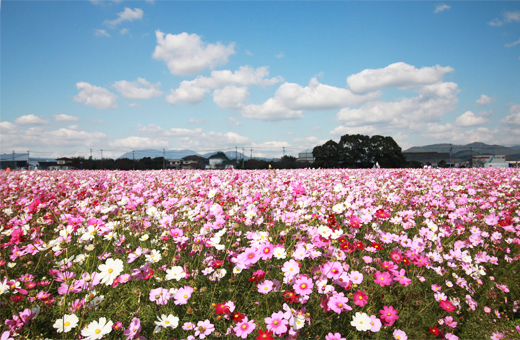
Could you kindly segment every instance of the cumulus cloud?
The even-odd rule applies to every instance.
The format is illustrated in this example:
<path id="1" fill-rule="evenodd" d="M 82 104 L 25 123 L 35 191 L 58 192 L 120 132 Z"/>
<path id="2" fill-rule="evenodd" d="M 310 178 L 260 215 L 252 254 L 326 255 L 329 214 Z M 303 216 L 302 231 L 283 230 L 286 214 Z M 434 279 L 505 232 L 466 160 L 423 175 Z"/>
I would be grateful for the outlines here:
<path id="1" fill-rule="evenodd" d="M 482 94 L 480 98 L 476 101 L 477 105 L 482 106 L 486 105 L 487 104 L 491 103 L 495 101 L 495 99 L 484 94 Z"/>
<path id="2" fill-rule="evenodd" d="M 435 9 L 434 13 L 440 13 L 451 8 L 452 7 L 448 5 L 443 3 L 444 4 L 438 4 Z"/>
<path id="3" fill-rule="evenodd" d="M 335 118 L 349 127 L 357 126 L 381 124 L 389 124 L 398 127 L 403 127 L 436 120 L 444 114 L 455 109 L 458 103 L 457 95 L 459 92 L 457 84 L 449 82 L 445 83 L 438 83 L 424 86 L 418 90 L 419 95 L 415 97 L 401 99 L 394 102 L 373 101 L 363 105 L 360 109 L 345 108 L 339 111 Z"/>
<path id="4" fill-rule="evenodd" d="M 355 127 L 347 126 L 339 126 L 330 131 L 331 136 L 332 135 L 341 136 L 347 134 L 353 134 L 372 135 L 376 134 L 376 129 L 374 126 L 370 125 L 365 125 L 367 126 L 359 126 Z"/>
<path id="5" fill-rule="evenodd" d="M 20 125 L 44 125 L 49 123 L 50 122 L 46 120 L 41 117 L 38 117 L 32 114 L 27 115 L 21 116 L 15 119 L 14 123 Z"/>
<path id="6" fill-rule="evenodd" d="M 79 118 L 77 117 L 64 114 L 61 114 L 57 115 L 53 115 L 54 119 L 57 121 L 71 122 L 75 121 L 79 121 Z"/>
<path id="7" fill-rule="evenodd" d="M 439 141 L 451 141 L 455 143 L 464 144 L 475 142 L 481 142 L 488 143 L 493 141 L 500 132 L 498 129 L 491 129 L 483 127 L 467 130 L 463 130 L 449 123 L 443 125 L 436 123 L 429 123 L 426 129 L 422 134 L 422 138 L 430 138 Z"/>
<path id="8" fill-rule="evenodd" d="M 193 124 L 202 124 L 206 123 L 205 119 L 190 119 L 188 122 L 188 123 Z"/>
<path id="9" fill-rule="evenodd" d="M 196 34 L 189 34 L 185 32 L 176 35 L 172 34 L 166 34 L 156 30 L 157 45 L 153 54 L 153 58 L 164 61 L 167 65 L 171 73 L 175 75 L 184 75 L 195 74 L 205 69 L 212 69 L 219 65 L 227 64 L 229 55 L 235 54 L 233 42 L 226 47 L 219 42 L 215 44 L 210 44 L 203 42 L 200 36 Z"/>
<path id="10" fill-rule="evenodd" d="M 249 97 L 249 93 L 246 87 L 226 86 L 225 88 L 219 89 L 214 90 L 213 95 L 213 100 L 220 108 L 231 109 L 239 109 L 243 107 Z"/>
<path id="11" fill-rule="evenodd" d="M 484 117 L 476 116 L 473 112 L 469 111 L 467 111 L 456 119 L 455 124 L 462 127 L 468 127 L 480 125 L 484 124 L 488 122 Z"/>
<path id="12" fill-rule="evenodd" d="M 95 86 L 85 82 L 80 82 L 76 84 L 77 89 L 81 91 L 74 97 L 74 101 L 77 102 L 100 109 L 117 108 L 117 96 L 106 89 L 101 87 Z"/>
<path id="13" fill-rule="evenodd" d="M 4 134 L 15 132 L 19 130 L 19 127 L 14 124 L 10 122 L 4 121 L 5 122 L 0 122 L 0 132 L 2 132 Z"/>
<path id="14" fill-rule="evenodd" d="M 129 29 L 128 28 L 124 28 L 120 30 L 120 34 L 122 35 L 125 35 L 129 33 Z"/>
<path id="15" fill-rule="evenodd" d="M 95 31 L 95 35 L 98 36 L 112 37 L 110 35 L 110 34 L 105 31 L 105 30 L 98 29 Z"/>
<path id="16" fill-rule="evenodd" d="M 381 69 L 366 69 L 359 73 L 352 75 L 347 78 L 347 83 L 351 91 L 355 93 L 363 93 L 375 91 L 383 88 L 396 87 L 413 87 L 436 83 L 441 81 L 445 73 L 455 71 L 450 67 L 443 67 L 439 65 L 432 67 L 425 67 L 418 69 L 403 62 L 398 62 Z"/>
<path id="17" fill-rule="evenodd" d="M 513 105 L 512 105 L 509 112 L 510 114 L 499 123 L 501 123 L 505 124 L 520 125 L 520 104 L 515 104 Z"/>
<path id="18" fill-rule="evenodd" d="M 363 95 L 357 95 L 346 89 L 322 84 L 316 78 L 312 78 L 308 86 L 304 87 L 294 83 L 284 83 L 278 89 L 275 94 L 275 98 L 282 103 L 286 107 L 293 110 L 318 110 L 339 108 L 347 106 L 356 106 L 371 100 L 377 99 L 380 95 L 379 91 Z"/>
<path id="19" fill-rule="evenodd" d="M 280 101 L 274 98 L 267 99 L 267 101 L 260 105 L 251 104 L 244 107 L 241 112 L 242 116 L 246 118 L 252 119 L 256 119 L 268 121 L 282 120 L 289 119 L 298 119 L 303 118 L 302 111 L 300 110 L 293 110 L 289 109 L 283 105 Z"/>
<path id="20" fill-rule="evenodd" d="M 159 90 L 161 83 L 152 84 L 142 78 L 138 78 L 137 80 L 132 82 L 124 81 L 116 81 L 113 86 L 121 95 L 127 98 L 136 99 L 148 99 L 154 97 L 160 96 L 164 93 Z"/>
<path id="21" fill-rule="evenodd" d="M 106 24 L 111 27 L 115 27 L 116 26 L 120 23 L 125 21 L 129 21 L 140 20 L 143 18 L 143 12 L 142 10 L 138 8 L 134 8 L 134 10 L 130 9 L 131 8 L 126 7 L 123 12 L 118 13 L 118 18 L 114 20 L 109 21 L 105 21 Z"/>
<path id="22" fill-rule="evenodd" d="M 150 124 L 146 127 L 138 127 L 138 131 L 143 133 L 166 137 L 194 137 L 202 133 L 204 131 L 201 129 L 195 129 L 191 130 L 191 129 L 178 128 L 164 129 L 154 124 Z"/>
<path id="23" fill-rule="evenodd" d="M 227 117 L 227 120 L 232 124 L 236 126 L 240 126 L 241 125 L 241 121 L 232 117 Z"/>
<path id="24" fill-rule="evenodd" d="M 504 47 L 512 47 L 517 45 L 520 44 L 520 39 L 514 42 L 509 44 L 505 44 Z"/>
<path id="25" fill-rule="evenodd" d="M 81 129 L 80 126 L 76 125 L 71 125 L 67 127 L 68 129 L 75 130 L 79 130 Z"/>
<path id="26" fill-rule="evenodd" d="M 131 136 L 129 137 L 115 140 L 110 143 L 110 146 L 114 148 L 132 149 L 145 148 L 164 148 L 169 147 L 169 142 L 164 139 L 154 139 L 145 137 Z"/>
<path id="27" fill-rule="evenodd" d="M 170 94 L 165 98 L 171 105 L 178 105 L 183 103 L 196 104 L 204 100 L 207 93 L 214 89 L 220 89 L 229 86 L 248 87 L 254 85 L 265 87 L 283 81 L 283 78 L 279 77 L 268 78 L 269 74 L 269 68 L 265 66 L 256 69 L 250 66 L 241 66 L 238 70 L 231 72 L 230 70 L 212 71 L 210 77 L 198 76 L 194 80 L 181 82 L 178 88 L 174 90 L 170 90 Z"/>

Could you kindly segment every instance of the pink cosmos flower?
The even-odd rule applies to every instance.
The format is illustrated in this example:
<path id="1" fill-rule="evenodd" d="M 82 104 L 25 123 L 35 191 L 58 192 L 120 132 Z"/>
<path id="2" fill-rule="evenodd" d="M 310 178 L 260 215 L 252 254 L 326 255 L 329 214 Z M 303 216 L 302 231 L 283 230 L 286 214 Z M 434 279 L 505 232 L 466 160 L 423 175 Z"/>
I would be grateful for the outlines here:
<path id="1" fill-rule="evenodd" d="M 447 316 L 444 320 L 446 325 L 450 327 L 451 328 L 456 328 L 456 327 L 458 323 L 454 321 L 453 322 L 453 317 L 449 316 Z"/>
<path id="2" fill-rule="evenodd" d="M 299 263 L 292 259 L 290 260 L 285 262 L 282 268 L 282 272 L 284 272 L 284 276 L 288 277 L 292 277 L 299 273 L 300 272 Z"/>
<path id="3" fill-rule="evenodd" d="M 258 292 L 263 294 L 267 294 L 273 290 L 273 282 L 269 280 L 265 280 L 265 281 L 261 283 L 257 286 Z"/>
<path id="4" fill-rule="evenodd" d="M 446 339 L 449 340 L 459 340 L 459 338 L 455 335 L 451 333 L 446 333 L 445 336 Z"/>
<path id="5" fill-rule="evenodd" d="M 206 319 L 205 321 L 200 321 L 197 323 L 197 327 L 195 330 L 195 336 L 199 336 L 200 339 L 204 339 L 207 335 L 209 335 L 215 330 L 214 325 L 210 323 L 210 321 Z"/>
<path id="6" fill-rule="evenodd" d="M 370 316 L 372 328 L 371 329 L 372 332 L 379 332 L 381 328 L 382 324 L 380 320 L 374 315 L 372 315 Z"/>
<path id="7" fill-rule="evenodd" d="M 244 339 L 246 339 L 249 334 L 256 328 L 256 323 L 255 325 L 254 320 L 249 321 L 247 315 L 242 321 L 238 323 L 236 327 L 233 328 L 233 329 L 238 337 L 240 337 Z"/>
<path id="8" fill-rule="evenodd" d="M 386 325 L 391 326 L 399 317 L 396 310 L 391 305 L 390 307 L 384 306 L 382 311 L 381 309 L 380 311 L 381 315 L 381 319 L 385 322 Z"/>
<path id="9" fill-rule="evenodd" d="M 401 330 L 397 329 L 393 332 L 394 339 L 399 340 L 407 340 L 407 336 L 405 332 Z"/>
<path id="10" fill-rule="evenodd" d="M 338 293 L 340 294 L 335 294 L 331 297 L 329 299 L 327 305 L 330 309 L 339 314 L 343 311 L 348 310 L 352 310 L 351 306 L 346 305 L 349 300 L 348 298 L 344 296 L 344 293 Z"/>
<path id="11" fill-rule="evenodd" d="M 448 312 L 453 312 L 456 308 L 457 307 L 453 306 L 451 302 L 446 300 L 441 300 L 439 304 L 441 308 L 442 308 Z"/>
<path id="12" fill-rule="evenodd" d="M 189 286 L 183 286 L 185 287 L 179 289 L 175 294 L 174 296 L 175 302 L 174 300 L 175 305 L 182 305 L 187 304 L 187 302 L 191 296 L 193 292 L 193 288 Z"/>
<path id="13" fill-rule="evenodd" d="M 334 333 L 336 334 L 330 333 L 328 333 L 325 338 L 325 340 L 346 340 L 346 339 L 342 337 L 340 333 Z"/>
<path id="14" fill-rule="evenodd" d="M 300 276 L 293 285 L 293 289 L 294 289 L 296 294 L 303 295 L 309 295 L 312 293 L 312 289 L 314 285 L 313 281 L 309 278 L 305 276 Z"/>
<path id="15" fill-rule="evenodd" d="M 349 277 L 352 284 L 361 284 L 363 280 L 363 274 L 357 271 L 352 271 L 354 272 L 351 272 Z"/>
<path id="16" fill-rule="evenodd" d="M 269 243 L 266 243 L 260 247 L 260 252 L 262 260 L 267 260 L 272 258 L 273 256 L 273 245 Z"/>
<path id="17" fill-rule="evenodd" d="M 138 318 L 133 318 L 127 330 L 126 330 L 122 333 L 127 336 L 126 340 L 129 340 L 134 339 L 138 332 L 140 332 L 142 327 L 141 328 L 140 319 Z"/>
<path id="18" fill-rule="evenodd" d="M 393 281 L 389 273 L 388 272 L 384 272 L 382 273 L 379 271 L 378 271 L 374 274 L 375 276 L 375 280 L 373 281 L 383 287 L 387 285 L 391 285 L 393 282 Z"/>
<path id="19" fill-rule="evenodd" d="M 368 303 L 368 295 L 365 293 L 359 290 L 353 295 L 354 297 L 354 304 L 358 306 L 363 307 Z"/>
<path id="20" fill-rule="evenodd" d="M 159 287 L 161 288 L 152 289 L 150 292 L 150 296 L 149 294 L 150 301 L 155 302 L 159 305 L 166 305 L 168 301 L 171 297 L 171 294 L 169 290 Z"/>
<path id="21" fill-rule="evenodd" d="M 328 262 L 323 266 L 323 270 L 322 271 L 326 276 L 327 278 L 332 279 L 336 279 L 340 277 L 343 272 L 343 267 L 341 263 L 336 261 L 332 262 Z"/>
<path id="22" fill-rule="evenodd" d="M 276 334 L 280 335 L 287 332 L 287 326 L 288 322 L 284 317 L 284 312 L 280 311 L 281 312 L 274 313 L 269 317 L 265 318 L 264 320 L 267 325 L 267 330 L 272 331 Z"/>

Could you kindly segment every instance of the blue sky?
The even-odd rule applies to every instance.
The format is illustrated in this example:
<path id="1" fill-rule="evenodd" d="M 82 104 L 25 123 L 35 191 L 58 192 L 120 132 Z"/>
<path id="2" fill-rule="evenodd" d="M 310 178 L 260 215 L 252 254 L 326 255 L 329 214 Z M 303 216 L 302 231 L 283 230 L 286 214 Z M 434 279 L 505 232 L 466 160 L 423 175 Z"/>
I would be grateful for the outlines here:
<path id="1" fill-rule="evenodd" d="M 253 156 L 278 157 L 284 152 L 293 155 L 348 133 L 392 136 L 402 148 L 437 143 L 465 144 L 477 141 L 493 144 L 512 145 L 520 143 L 520 2 L 355 2 L 345 1 L 317 2 L 127 1 L 8 1 L 1 3 L 2 91 L 0 129 L 0 153 L 31 151 L 34 156 L 87 156 L 92 148 L 94 156 L 117 157 L 128 151 L 148 148 L 172 150 L 190 149 L 202 153 L 220 150 L 253 149 Z"/>

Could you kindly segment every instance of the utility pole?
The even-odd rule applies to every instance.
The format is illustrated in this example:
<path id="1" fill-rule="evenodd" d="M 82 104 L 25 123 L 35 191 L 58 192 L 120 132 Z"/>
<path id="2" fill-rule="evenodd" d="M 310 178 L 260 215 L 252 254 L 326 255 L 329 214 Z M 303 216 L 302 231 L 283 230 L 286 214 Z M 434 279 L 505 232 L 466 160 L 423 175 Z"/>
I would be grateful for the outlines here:
<path id="1" fill-rule="evenodd" d="M 90 170 L 92 170 L 92 149 L 90 149 L 90 154 L 89 161 L 90 165 L 89 163 Z"/>
<path id="2" fill-rule="evenodd" d="M 285 147 L 283 147 L 283 156 L 285 156 Z"/>
<path id="3" fill-rule="evenodd" d="M 165 150 L 163 147 L 163 171 L 165 168 Z"/>
<path id="4" fill-rule="evenodd" d="M 12 158 L 13 156 L 14 169 L 18 168 L 17 167 L 17 165 L 15 159 L 15 152 L 14 149 L 12 154 L 13 154 Z"/>
<path id="5" fill-rule="evenodd" d="M 473 166 L 472 150 L 472 147 L 470 147 L 470 168 L 474 167 Z"/>
<path id="6" fill-rule="evenodd" d="M 133 158 L 133 170 L 135 170 L 135 152 L 136 151 L 132 150 Z"/>
<path id="7" fill-rule="evenodd" d="M 27 170 L 30 170 L 29 158 L 30 152 L 28 149 L 27 154 L 28 152 L 27 159 Z"/>
<path id="8" fill-rule="evenodd" d="M 236 151 L 236 155 L 235 160 L 238 164 L 237 148 L 237 147 L 235 147 Z"/>
<path id="9" fill-rule="evenodd" d="M 250 158 L 252 158 L 252 153 L 253 149 L 251 149 L 251 154 Z"/>
<path id="10" fill-rule="evenodd" d="M 100 152 L 101 150 L 101 167 L 103 170 L 103 151 L 101 148 Z"/>
<path id="11" fill-rule="evenodd" d="M 450 165 L 449 166 L 451 169 L 452 165 L 451 166 L 452 163 L 452 157 L 451 159 L 452 147 L 450 143 Z"/>

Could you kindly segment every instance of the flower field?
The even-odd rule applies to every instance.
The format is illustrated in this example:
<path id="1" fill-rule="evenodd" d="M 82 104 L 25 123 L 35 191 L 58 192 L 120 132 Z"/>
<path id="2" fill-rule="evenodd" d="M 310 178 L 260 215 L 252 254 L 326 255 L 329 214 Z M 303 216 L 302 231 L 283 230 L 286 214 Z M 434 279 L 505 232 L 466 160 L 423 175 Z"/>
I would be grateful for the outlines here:
<path id="1" fill-rule="evenodd" d="M 0 315 L 0 339 L 230 339 L 418 339 L 520 339 L 520 171 L 512 169 L 306 170 L 258 171 L 61 171 L 4 172 L 0 174 Z"/>

